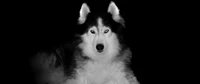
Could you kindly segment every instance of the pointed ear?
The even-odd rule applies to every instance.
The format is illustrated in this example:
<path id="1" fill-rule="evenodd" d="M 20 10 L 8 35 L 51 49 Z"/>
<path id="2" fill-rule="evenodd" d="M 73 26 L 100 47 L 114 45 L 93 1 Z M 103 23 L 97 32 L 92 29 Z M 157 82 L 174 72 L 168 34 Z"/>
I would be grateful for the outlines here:
<path id="1" fill-rule="evenodd" d="M 83 23 L 84 22 L 86 18 L 88 13 L 90 12 L 89 8 L 86 3 L 84 3 L 82 4 L 79 14 L 80 12 L 79 21 L 81 23 Z"/>
<path id="2" fill-rule="evenodd" d="M 115 19 L 119 18 L 119 10 L 115 3 L 112 1 L 111 1 L 108 8 L 108 12 L 112 14 Z"/>

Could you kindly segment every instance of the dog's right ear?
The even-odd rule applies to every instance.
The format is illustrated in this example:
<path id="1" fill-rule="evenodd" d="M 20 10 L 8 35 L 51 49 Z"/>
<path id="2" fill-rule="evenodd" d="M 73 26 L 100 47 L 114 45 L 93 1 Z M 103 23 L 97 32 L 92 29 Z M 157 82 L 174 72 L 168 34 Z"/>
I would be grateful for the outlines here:
<path id="1" fill-rule="evenodd" d="M 80 12 L 80 15 L 78 21 L 79 19 L 79 23 L 84 23 L 84 22 L 86 19 L 88 13 L 90 13 L 90 10 L 86 3 L 84 3 L 82 4 L 79 14 Z"/>

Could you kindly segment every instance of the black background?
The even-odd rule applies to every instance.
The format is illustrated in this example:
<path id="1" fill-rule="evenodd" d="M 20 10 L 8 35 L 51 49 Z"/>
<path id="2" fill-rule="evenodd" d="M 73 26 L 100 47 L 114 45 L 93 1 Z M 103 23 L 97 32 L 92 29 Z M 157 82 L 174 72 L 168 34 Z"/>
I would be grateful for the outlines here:
<path id="1" fill-rule="evenodd" d="M 83 2 L 86 2 L 91 9 L 95 11 L 102 9 L 106 11 L 110 1 L 94 1 L 90 0 L 76 1 L 71 0 L 71 1 L 30 1 L 10 2 L 9 6 L 4 7 L 10 10 L 6 10 L 8 15 L 8 23 L 9 37 L 9 45 L 10 45 L 8 54 L 13 54 L 8 56 L 9 62 L 7 60 L 6 70 L 10 73 L 8 78 L 15 81 L 16 82 L 28 84 L 31 82 L 32 77 L 28 63 L 28 58 L 37 52 L 41 50 L 52 48 L 71 40 L 72 33 L 74 25 L 76 25 L 78 21 L 79 13 L 80 8 Z M 125 19 L 126 23 L 127 34 L 130 37 L 126 39 L 132 51 L 133 58 L 133 62 L 132 67 L 137 78 L 139 82 L 143 83 L 148 82 L 153 82 L 145 80 L 147 79 L 156 78 L 154 80 L 163 79 L 159 76 L 168 72 L 161 71 L 163 66 L 168 63 L 166 60 L 174 57 L 168 56 L 172 53 L 177 52 L 176 49 L 179 46 L 175 44 L 178 37 L 175 33 L 177 32 L 181 14 L 177 13 L 181 11 L 181 7 L 176 6 L 175 2 L 155 1 L 114 1 L 120 10 L 121 15 Z M 7 81 L 12 82 L 14 81 Z"/>

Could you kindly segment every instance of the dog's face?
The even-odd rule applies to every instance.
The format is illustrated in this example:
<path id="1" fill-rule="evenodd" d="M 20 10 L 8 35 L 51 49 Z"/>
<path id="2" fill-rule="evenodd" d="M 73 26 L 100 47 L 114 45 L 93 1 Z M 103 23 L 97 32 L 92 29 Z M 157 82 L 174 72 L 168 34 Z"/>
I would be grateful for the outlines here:
<path id="1" fill-rule="evenodd" d="M 106 13 L 92 13 L 86 3 L 82 4 L 82 6 L 80 10 L 80 16 L 78 20 L 79 22 L 79 26 L 80 24 L 83 29 L 84 27 L 86 31 L 82 34 L 79 36 L 81 37 L 83 41 L 80 45 L 80 46 L 83 50 L 83 53 L 86 55 L 99 60 L 105 57 L 107 59 L 117 54 L 119 47 L 119 42 L 117 36 L 118 31 L 120 27 L 123 27 L 123 22 L 122 24 L 123 19 L 121 18 L 119 14 L 119 10 L 115 4 L 114 2 L 111 2 Z"/>

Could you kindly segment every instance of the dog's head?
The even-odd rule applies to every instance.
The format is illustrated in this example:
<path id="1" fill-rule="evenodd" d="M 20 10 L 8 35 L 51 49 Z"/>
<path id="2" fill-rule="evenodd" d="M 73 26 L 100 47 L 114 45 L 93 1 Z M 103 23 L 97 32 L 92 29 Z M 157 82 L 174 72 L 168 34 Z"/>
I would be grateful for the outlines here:
<path id="1" fill-rule="evenodd" d="M 95 57 L 109 56 L 116 55 L 118 51 L 120 48 L 118 36 L 121 28 L 124 27 L 124 23 L 123 19 L 120 15 L 119 10 L 115 3 L 111 1 L 109 5 L 106 13 L 94 13 L 90 10 L 89 6 L 85 3 L 82 4 L 80 11 L 80 15 L 78 20 L 78 24 L 82 27 L 79 28 L 84 28 L 86 30 L 79 36 L 81 37 L 83 42 L 80 45 L 80 46 L 83 50 L 84 54 L 86 54 L 90 56 Z M 83 29 L 79 29 L 81 30 Z"/>

